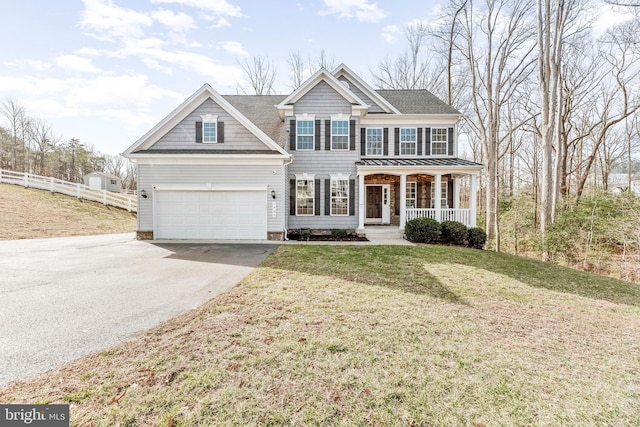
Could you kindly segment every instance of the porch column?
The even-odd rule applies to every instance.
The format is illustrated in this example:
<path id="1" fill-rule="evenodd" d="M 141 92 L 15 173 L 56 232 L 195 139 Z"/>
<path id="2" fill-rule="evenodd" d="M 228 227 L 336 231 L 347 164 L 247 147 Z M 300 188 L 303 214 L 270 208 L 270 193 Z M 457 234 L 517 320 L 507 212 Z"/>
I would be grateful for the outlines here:
<path id="1" fill-rule="evenodd" d="M 453 208 L 456 209 L 460 209 L 460 178 L 456 176 L 457 177 L 453 177 Z"/>
<path id="2" fill-rule="evenodd" d="M 441 204 L 442 186 L 442 174 L 435 174 L 434 176 L 435 180 L 434 185 L 435 185 L 434 194 L 434 199 L 435 219 L 440 222 L 442 222 L 442 208 Z"/>
<path id="3" fill-rule="evenodd" d="M 399 228 L 403 230 L 406 222 L 406 175 L 402 174 L 404 175 L 400 175 L 400 210 L 399 208 L 400 216 L 400 224 Z"/>
<path id="4" fill-rule="evenodd" d="M 364 230 L 365 224 L 365 215 L 366 211 L 365 200 L 366 195 L 365 194 L 365 176 L 361 174 L 358 177 L 358 230 Z"/>
<path id="5" fill-rule="evenodd" d="M 475 174 L 471 174 L 470 196 L 469 200 L 470 214 L 470 222 L 469 227 L 476 227 L 477 205 L 477 174 L 473 173 Z"/>

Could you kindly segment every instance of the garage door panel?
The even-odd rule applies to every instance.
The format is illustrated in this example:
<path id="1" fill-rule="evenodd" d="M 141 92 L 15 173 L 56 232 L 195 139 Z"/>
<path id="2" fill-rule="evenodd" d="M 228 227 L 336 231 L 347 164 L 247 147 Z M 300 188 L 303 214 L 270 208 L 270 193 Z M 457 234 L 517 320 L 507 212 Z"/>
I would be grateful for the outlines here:
<path id="1" fill-rule="evenodd" d="M 266 239 L 267 231 L 267 204 L 265 191 L 157 191 L 155 195 L 155 230 L 156 238 L 165 239 Z"/>

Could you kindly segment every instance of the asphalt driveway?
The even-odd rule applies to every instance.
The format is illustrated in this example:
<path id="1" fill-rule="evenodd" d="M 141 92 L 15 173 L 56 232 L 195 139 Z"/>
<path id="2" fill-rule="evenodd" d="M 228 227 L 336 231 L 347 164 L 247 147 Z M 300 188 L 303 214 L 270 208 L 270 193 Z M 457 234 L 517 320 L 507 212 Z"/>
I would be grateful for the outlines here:
<path id="1" fill-rule="evenodd" d="M 110 347 L 179 314 L 196 307 L 237 284 L 276 248 L 276 244 L 249 244 L 151 243 L 134 240 L 133 234 L 9 241 L 0 241 L 0 386 L 41 373 L 82 356 Z"/>

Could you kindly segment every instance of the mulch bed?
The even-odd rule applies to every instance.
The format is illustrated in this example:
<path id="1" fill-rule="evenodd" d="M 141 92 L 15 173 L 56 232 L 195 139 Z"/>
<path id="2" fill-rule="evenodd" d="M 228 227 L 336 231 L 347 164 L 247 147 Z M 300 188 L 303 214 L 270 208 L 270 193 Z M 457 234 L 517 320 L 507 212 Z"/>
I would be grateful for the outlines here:
<path id="1" fill-rule="evenodd" d="M 296 233 L 289 233 L 287 236 L 289 240 L 304 241 L 370 241 L 365 237 L 354 234 L 350 234 L 346 236 L 319 235 L 303 235 Z"/>

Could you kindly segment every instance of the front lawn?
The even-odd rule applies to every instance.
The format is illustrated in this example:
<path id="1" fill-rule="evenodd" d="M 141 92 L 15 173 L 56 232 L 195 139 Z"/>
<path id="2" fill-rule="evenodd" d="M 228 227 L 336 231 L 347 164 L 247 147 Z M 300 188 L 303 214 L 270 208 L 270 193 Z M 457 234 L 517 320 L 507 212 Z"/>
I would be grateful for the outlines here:
<path id="1" fill-rule="evenodd" d="M 200 308 L 168 322 L 133 341 L 76 362 L 32 381 L 16 384 L 0 392 L 0 402 L 70 402 L 73 425 L 208 426 L 240 425 L 485 426 L 509 425 L 628 426 L 640 423 L 640 286 L 522 258 L 462 248 L 434 246 L 282 246 L 237 287 Z"/>

